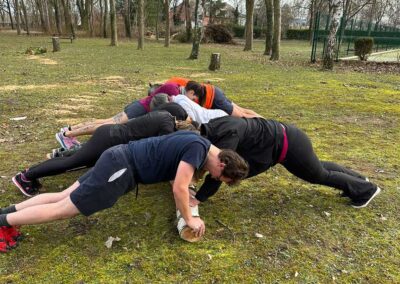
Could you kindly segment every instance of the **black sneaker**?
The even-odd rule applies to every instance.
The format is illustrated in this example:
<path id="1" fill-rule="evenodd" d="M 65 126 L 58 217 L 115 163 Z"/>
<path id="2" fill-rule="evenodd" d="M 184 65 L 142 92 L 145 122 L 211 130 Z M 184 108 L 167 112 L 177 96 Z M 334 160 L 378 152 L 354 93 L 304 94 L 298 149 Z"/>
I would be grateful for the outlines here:
<path id="1" fill-rule="evenodd" d="M 39 188 L 35 187 L 35 183 L 37 183 L 41 184 L 37 181 L 24 181 L 22 178 L 22 173 L 18 173 L 17 175 L 12 178 L 13 183 L 17 186 L 20 191 L 26 196 L 31 197 L 37 194 L 38 193 L 38 189 Z"/>
<path id="2" fill-rule="evenodd" d="M 381 190 L 378 186 L 375 191 L 371 192 L 370 196 L 369 197 L 356 200 L 352 200 L 351 205 L 354 208 L 362 208 L 367 206 L 370 202 L 373 199 L 378 195 L 380 194 Z"/>

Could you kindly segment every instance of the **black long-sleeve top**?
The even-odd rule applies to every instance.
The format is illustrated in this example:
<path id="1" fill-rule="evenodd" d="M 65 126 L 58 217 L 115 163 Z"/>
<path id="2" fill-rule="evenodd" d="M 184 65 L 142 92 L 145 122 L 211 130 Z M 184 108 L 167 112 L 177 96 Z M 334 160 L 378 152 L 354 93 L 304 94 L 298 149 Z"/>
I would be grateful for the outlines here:
<path id="1" fill-rule="evenodd" d="M 268 120 L 261 118 L 239 118 L 230 116 L 218 118 L 212 120 L 208 123 L 201 126 L 201 135 L 210 140 L 212 144 L 221 149 L 230 149 L 234 150 L 244 158 L 249 163 L 249 174 L 247 178 L 249 178 L 265 171 L 276 164 L 280 154 L 283 143 L 283 131 L 282 124 L 273 120 Z M 196 199 L 203 202 L 216 193 L 222 183 L 214 179 L 209 175 L 207 175 L 203 184 L 196 195 Z"/>

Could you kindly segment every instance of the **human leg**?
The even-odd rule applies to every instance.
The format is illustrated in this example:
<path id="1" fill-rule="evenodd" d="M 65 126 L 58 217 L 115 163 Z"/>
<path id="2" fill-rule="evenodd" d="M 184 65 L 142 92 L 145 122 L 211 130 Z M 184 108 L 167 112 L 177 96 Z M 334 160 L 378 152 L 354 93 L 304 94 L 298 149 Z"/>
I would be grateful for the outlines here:
<path id="1" fill-rule="evenodd" d="M 300 178 L 312 183 L 324 185 L 345 191 L 343 192 L 354 201 L 365 199 L 372 196 L 377 190 L 377 186 L 374 184 L 365 180 L 363 176 L 338 165 L 331 163 L 321 163 L 313 150 L 311 142 L 304 132 L 292 126 L 288 126 L 287 131 L 289 144 L 287 156 L 283 164 L 288 171 Z"/>
<path id="2" fill-rule="evenodd" d="M 88 167 L 93 166 L 102 153 L 111 146 L 110 129 L 112 125 L 104 125 L 97 129 L 93 135 L 75 154 L 70 156 L 53 158 L 31 167 L 23 175 L 29 180 L 34 180 L 46 176 L 50 176 L 60 174 L 70 170 L 85 166 Z"/>

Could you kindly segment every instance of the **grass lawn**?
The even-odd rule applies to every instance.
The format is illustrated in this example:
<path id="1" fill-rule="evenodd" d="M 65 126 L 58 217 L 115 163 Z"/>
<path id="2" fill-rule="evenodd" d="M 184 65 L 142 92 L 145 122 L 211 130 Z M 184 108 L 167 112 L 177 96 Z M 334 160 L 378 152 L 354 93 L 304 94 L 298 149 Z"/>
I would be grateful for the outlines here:
<path id="1" fill-rule="evenodd" d="M 241 106 L 251 108 L 266 117 L 295 124 L 308 133 L 320 158 L 337 162 L 363 173 L 385 190 L 366 208 L 357 211 L 333 189 L 304 182 L 294 177 L 278 166 L 233 188 L 224 187 L 209 201 L 200 206 L 200 213 L 208 226 L 204 241 L 193 244 L 182 241 L 176 232 L 172 192 L 167 183 L 140 187 L 138 200 L 131 194 L 125 196 L 111 209 L 96 214 L 89 218 L 80 217 L 50 224 L 23 227 L 26 238 L 15 251 L 0 255 L 0 283 L 121 283 L 154 282 L 214 283 L 229 282 L 274 283 L 288 282 L 293 283 L 400 283 L 400 200 L 399 156 L 400 144 L 400 74 L 360 73 L 346 70 L 323 72 L 317 66 L 309 64 L 310 47 L 306 42 L 282 42 L 281 62 L 271 62 L 262 55 L 263 43 L 257 41 L 253 52 L 242 52 L 243 46 L 202 45 L 198 61 L 186 61 L 192 45 L 173 44 L 167 49 L 160 43 L 146 42 L 145 51 L 137 51 L 137 42 L 121 42 L 119 47 L 110 47 L 107 39 L 78 39 L 73 44 L 62 42 L 62 52 L 52 53 L 50 37 L 31 37 L 0 34 L 0 205 L 4 206 L 24 200 L 10 180 L 17 172 L 44 159 L 49 150 L 58 146 L 53 136 L 61 126 L 84 121 L 90 118 L 107 118 L 121 111 L 126 104 L 145 95 L 148 81 L 163 81 L 172 76 L 185 76 L 201 81 L 210 80 L 223 89 L 228 97 Z M 72 184 L 84 171 L 43 178 L 44 192 L 56 192 Z M 211 52 L 220 52 L 222 56 L 222 70 L 214 73 L 207 70 Z M 32 57 L 23 53 L 29 46 L 47 46 L 49 53 Z M 110 250 L 104 243 L 109 236 L 122 238 Z M 26 120 L 14 121 L 9 119 L 24 116 Z M 256 238 L 255 233 L 263 234 L 264 238 Z M 231 231 L 218 222 L 228 225 Z"/>

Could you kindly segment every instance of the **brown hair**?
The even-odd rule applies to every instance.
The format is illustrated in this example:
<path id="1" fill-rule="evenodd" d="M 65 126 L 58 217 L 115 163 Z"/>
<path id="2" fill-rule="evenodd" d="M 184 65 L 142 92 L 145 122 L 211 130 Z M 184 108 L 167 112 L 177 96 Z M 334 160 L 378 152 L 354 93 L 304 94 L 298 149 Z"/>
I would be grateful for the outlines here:
<path id="1" fill-rule="evenodd" d="M 194 132 L 198 134 L 199 134 L 199 132 L 196 128 L 191 122 L 187 121 L 177 120 L 176 123 L 176 130 L 185 130 Z"/>
<path id="2" fill-rule="evenodd" d="M 239 154 L 232 150 L 226 149 L 222 149 L 218 156 L 219 160 L 226 165 L 225 166 L 222 172 L 222 175 L 227 178 L 231 179 L 231 182 L 228 183 L 228 185 L 233 185 L 239 183 L 243 179 L 247 177 L 249 170 L 248 164 Z"/>
<path id="3" fill-rule="evenodd" d="M 193 81 L 188 81 L 188 83 L 186 85 L 185 90 L 188 91 L 193 90 L 195 95 L 198 97 L 199 101 L 199 105 L 203 106 L 205 102 L 206 96 L 206 92 L 205 87 L 197 82 Z"/>

